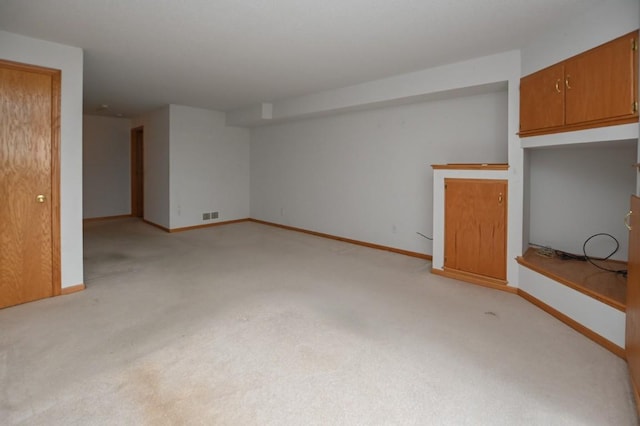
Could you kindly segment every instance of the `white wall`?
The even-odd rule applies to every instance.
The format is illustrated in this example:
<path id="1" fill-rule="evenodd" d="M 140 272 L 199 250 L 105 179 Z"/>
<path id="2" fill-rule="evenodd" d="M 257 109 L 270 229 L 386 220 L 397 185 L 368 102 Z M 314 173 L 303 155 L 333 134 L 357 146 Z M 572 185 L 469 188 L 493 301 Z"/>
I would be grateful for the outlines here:
<path id="1" fill-rule="evenodd" d="M 453 162 L 507 162 L 507 93 L 503 91 L 475 96 L 377 109 L 298 121 L 253 129 L 251 143 L 251 217 L 268 221 L 421 253 L 431 253 L 431 243 L 415 233 L 420 232 L 430 236 L 432 232 L 432 211 L 433 174 L 430 164 Z"/>
<path id="2" fill-rule="evenodd" d="M 581 253 L 584 240 L 594 233 L 603 232 L 610 233 L 620 240 L 621 248 L 615 258 L 627 260 L 627 231 L 622 225 L 622 218 L 628 209 L 629 196 L 636 191 L 636 173 L 630 166 L 637 157 L 637 141 L 624 144 L 608 142 L 607 132 L 613 140 L 616 129 L 604 127 L 596 130 L 602 136 L 595 139 L 603 142 L 559 149 L 529 151 L 531 175 L 528 187 L 530 192 L 528 225 L 531 242 L 550 246 L 566 251 Z M 522 50 L 522 74 L 526 75 L 570 57 L 634 30 L 640 26 L 640 3 L 636 0 L 611 0 L 581 16 L 577 16 L 561 28 L 551 28 Z M 596 255 L 607 254 L 607 248 L 611 246 L 603 237 L 589 243 Z M 565 134 L 524 139 L 561 140 Z M 571 133 L 578 142 L 581 134 L 587 135 L 589 131 Z"/>
<path id="3" fill-rule="evenodd" d="M 522 75 L 526 75 L 561 61 L 637 29 L 640 25 L 640 2 L 636 0 L 608 0 L 593 8 L 583 15 L 575 16 L 561 27 L 557 28 L 550 28 L 522 49 Z"/>
<path id="4" fill-rule="evenodd" d="M 143 115 L 132 120 L 132 127 L 144 126 L 144 219 L 166 228 L 170 228 L 169 205 L 170 183 L 169 166 L 170 144 L 170 110 L 169 105 L 159 109 Z"/>
<path id="5" fill-rule="evenodd" d="M 530 180 L 530 236 L 531 242 L 574 253 L 582 253 L 582 246 L 586 239 L 594 234 L 603 232 L 613 235 L 620 243 L 620 250 L 613 258 L 627 260 L 628 232 L 623 224 L 623 219 L 628 209 L 630 196 L 635 190 L 637 172 L 631 165 L 636 157 L 636 142 L 622 144 L 618 142 L 613 148 L 601 143 L 589 146 L 534 150 L 530 154 L 531 175 Z M 616 245 L 607 237 L 598 237 L 587 243 L 588 254 L 595 256 L 604 256 L 609 254 Z"/>
<path id="6" fill-rule="evenodd" d="M 250 214 L 249 206 L 250 138 L 250 130 L 225 126 L 225 114 L 216 111 L 177 105 L 170 105 L 170 229 L 178 228 L 230 220 L 248 218 Z M 219 211 L 219 219 L 203 220 L 202 213 Z"/>
<path id="7" fill-rule="evenodd" d="M 61 112 L 61 134 L 60 159 L 61 171 L 60 176 L 61 254 L 62 288 L 83 283 L 82 196 L 82 96 L 83 74 L 83 53 L 81 49 L 0 31 L 0 58 L 13 61 L 58 69 L 62 71 Z"/>
<path id="8" fill-rule="evenodd" d="M 130 135 L 131 123 L 129 119 L 110 117 L 85 115 L 83 119 L 83 218 L 92 218 L 131 214 L 130 183 Z"/>

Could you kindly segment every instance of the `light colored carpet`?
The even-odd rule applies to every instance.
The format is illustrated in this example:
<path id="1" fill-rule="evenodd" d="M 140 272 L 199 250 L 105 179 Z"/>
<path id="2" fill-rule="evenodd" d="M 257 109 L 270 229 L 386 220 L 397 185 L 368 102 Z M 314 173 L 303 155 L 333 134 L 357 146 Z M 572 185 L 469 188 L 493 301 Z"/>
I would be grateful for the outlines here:
<path id="1" fill-rule="evenodd" d="M 0 310 L 0 423 L 50 425 L 128 424 L 279 425 L 422 425 L 426 424 L 555 425 L 632 425 L 637 423 L 625 362 L 517 296 L 431 275 L 429 262 L 253 223 L 242 223 L 169 235 L 132 218 L 88 224 L 85 230 L 86 291 Z"/>

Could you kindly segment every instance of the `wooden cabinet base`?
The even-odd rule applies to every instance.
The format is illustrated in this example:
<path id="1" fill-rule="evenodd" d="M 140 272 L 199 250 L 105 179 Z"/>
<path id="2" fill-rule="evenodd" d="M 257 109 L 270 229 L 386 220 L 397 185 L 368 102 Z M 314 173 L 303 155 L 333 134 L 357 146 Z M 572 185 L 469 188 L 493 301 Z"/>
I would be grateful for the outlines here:
<path id="1" fill-rule="evenodd" d="M 506 280 L 500 280 L 480 275 L 444 267 L 444 269 L 432 268 L 431 272 L 434 274 L 482 286 L 500 290 L 512 293 L 516 293 L 517 289 L 513 287 L 509 287 Z"/>
<path id="2" fill-rule="evenodd" d="M 575 131 L 584 130 L 588 129 L 633 123 L 638 123 L 638 116 L 630 116 L 628 117 L 616 118 L 600 120 L 590 122 L 571 125 L 567 125 L 559 127 L 554 127 L 525 131 L 521 131 L 517 134 L 521 137 L 537 136 L 542 135 Z"/>

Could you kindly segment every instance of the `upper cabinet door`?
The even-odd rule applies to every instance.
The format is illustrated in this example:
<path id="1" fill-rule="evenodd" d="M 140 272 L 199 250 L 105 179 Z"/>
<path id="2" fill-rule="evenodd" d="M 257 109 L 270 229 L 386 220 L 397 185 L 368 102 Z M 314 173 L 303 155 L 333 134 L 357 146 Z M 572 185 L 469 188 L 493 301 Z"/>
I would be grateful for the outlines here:
<path id="1" fill-rule="evenodd" d="M 558 64 L 522 78 L 520 84 L 520 131 L 524 132 L 533 130 L 550 128 L 562 126 L 565 120 L 564 93 L 565 89 L 564 84 L 564 64 Z"/>
<path id="2" fill-rule="evenodd" d="M 637 51 L 634 47 L 637 40 L 637 32 L 633 32 L 610 42 L 565 61 L 565 79 L 564 84 L 566 91 L 565 99 L 566 109 L 566 124 L 569 125 L 634 115 L 635 90 L 635 85 L 637 70 Z"/>

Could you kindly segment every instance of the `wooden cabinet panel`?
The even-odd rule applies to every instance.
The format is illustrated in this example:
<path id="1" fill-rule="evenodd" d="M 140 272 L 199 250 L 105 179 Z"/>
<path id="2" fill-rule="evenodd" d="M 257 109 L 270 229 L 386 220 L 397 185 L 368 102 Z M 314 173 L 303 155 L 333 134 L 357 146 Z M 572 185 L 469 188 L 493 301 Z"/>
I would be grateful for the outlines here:
<path id="1" fill-rule="evenodd" d="M 524 137 L 542 134 L 576 130 L 638 121 L 637 103 L 638 63 L 638 30 L 616 39 L 550 67 L 522 78 L 520 88 L 520 136 Z"/>
<path id="2" fill-rule="evenodd" d="M 558 64 L 528 76 L 521 79 L 520 88 L 520 131 L 526 131 L 561 126 L 563 125 L 565 120 L 564 113 L 565 109 L 564 104 L 564 65 Z"/>
<path id="3" fill-rule="evenodd" d="M 638 400 L 638 392 L 640 384 L 640 199 L 636 196 L 631 196 L 631 208 L 630 223 L 628 261 L 627 291 L 626 310 L 626 335 L 625 350 L 636 398 L 636 402 L 640 403 Z"/>
<path id="4" fill-rule="evenodd" d="M 635 91 L 634 71 L 637 66 L 633 45 L 637 33 L 632 33 L 570 59 L 565 62 L 565 85 L 566 125 L 634 115 L 633 104 L 636 98 Z"/>
<path id="5" fill-rule="evenodd" d="M 451 178 L 445 180 L 445 218 L 444 267 L 502 280 L 506 280 L 506 233 L 507 211 L 507 181 L 490 179 L 459 179 Z"/>

